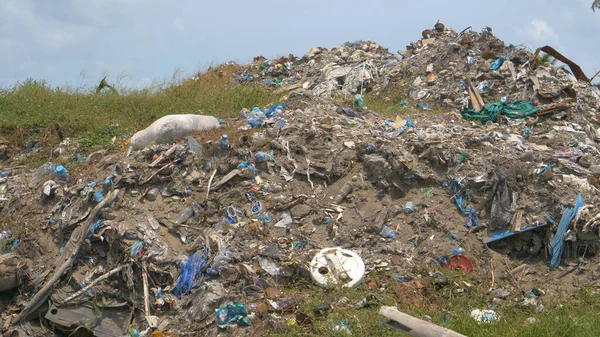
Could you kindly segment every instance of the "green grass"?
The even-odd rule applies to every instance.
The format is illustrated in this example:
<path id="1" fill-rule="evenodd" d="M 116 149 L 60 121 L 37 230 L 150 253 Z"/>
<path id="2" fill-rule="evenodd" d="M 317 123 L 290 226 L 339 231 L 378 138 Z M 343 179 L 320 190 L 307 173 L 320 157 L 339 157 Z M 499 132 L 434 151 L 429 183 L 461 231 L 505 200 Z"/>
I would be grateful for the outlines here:
<path id="1" fill-rule="evenodd" d="M 271 336 L 348 336 L 340 332 L 332 332 L 335 326 L 343 320 L 347 320 L 352 336 L 403 336 L 405 335 L 382 324 L 388 320 L 379 314 L 380 305 L 397 306 L 399 310 L 419 318 L 427 315 L 431 317 L 434 323 L 470 337 L 481 336 L 510 337 L 514 336 L 533 337 L 600 336 L 600 318 L 597 313 L 600 306 L 600 296 L 584 290 L 564 302 L 544 303 L 547 309 L 543 312 L 537 312 L 532 308 L 525 308 L 518 305 L 520 296 L 505 300 L 495 309 L 501 319 L 496 323 L 480 323 L 469 317 L 472 309 L 487 309 L 493 298 L 482 290 L 483 285 L 478 285 L 477 280 L 448 274 L 449 284 L 442 287 L 428 286 L 418 290 L 391 280 L 385 291 L 380 291 L 378 286 L 370 288 L 369 284 L 380 284 L 382 280 L 389 280 L 385 275 L 369 275 L 361 285 L 353 289 L 334 289 L 322 290 L 307 282 L 298 284 L 293 287 L 284 288 L 285 296 L 295 295 L 302 296 L 304 301 L 297 310 L 312 317 L 312 323 L 301 325 L 292 321 L 288 324 L 290 331 L 278 334 L 271 332 Z M 360 308 L 339 304 L 339 300 L 345 297 L 349 299 L 348 303 L 354 304 L 369 295 L 375 295 L 380 301 L 367 308 Z M 335 310 L 325 315 L 315 315 L 311 310 L 317 305 L 329 301 L 333 304 Z M 464 289 L 463 280 L 475 285 L 470 289 Z M 525 321 L 531 316 L 538 321 L 532 324 Z M 466 292 L 457 292 L 460 288 Z"/>
<path id="2" fill-rule="evenodd" d="M 233 83 L 232 76 L 237 66 L 224 66 L 200 75 L 196 81 L 189 80 L 157 88 L 150 88 L 139 90 L 120 90 L 119 95 L 106 90 L 96 95 L 94 88 L 78 89 L 53 88 L 43 81 L 28 79 L 7 89 L 0 89 L 0 128 L 5 142 L 17 144 L 25 144 L 33 142 L 49 144 L 58 142 L 57 127 L 64 137 L 70 137 L 81 141 L 81 152 L 104 146 L 114 137 L 122 137 L 144 128 L 159 117 L 170 114 L 187 113 L 194 113 L 199 110 L 206 114 L 225 118 L 234 116 L 244 107 L 262 106 L 275 102 L 278 98 L 269 90 L 259 85 L 247 85 Z"/>

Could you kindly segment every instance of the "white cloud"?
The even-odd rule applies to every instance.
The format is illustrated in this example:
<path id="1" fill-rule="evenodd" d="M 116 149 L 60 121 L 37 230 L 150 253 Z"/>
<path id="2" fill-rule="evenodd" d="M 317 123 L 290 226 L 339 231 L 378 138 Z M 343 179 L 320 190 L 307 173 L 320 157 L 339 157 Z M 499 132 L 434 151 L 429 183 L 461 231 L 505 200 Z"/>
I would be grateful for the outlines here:
<path id="1" fill-rule="evenodd" d="M 522 28 L 522 33 L 527 35 L 527 38 L 539 43 L 557 43 L 559 38 L 552 28 L 546 21 L 539 19 L 532 19 L 526 26 Z"/>

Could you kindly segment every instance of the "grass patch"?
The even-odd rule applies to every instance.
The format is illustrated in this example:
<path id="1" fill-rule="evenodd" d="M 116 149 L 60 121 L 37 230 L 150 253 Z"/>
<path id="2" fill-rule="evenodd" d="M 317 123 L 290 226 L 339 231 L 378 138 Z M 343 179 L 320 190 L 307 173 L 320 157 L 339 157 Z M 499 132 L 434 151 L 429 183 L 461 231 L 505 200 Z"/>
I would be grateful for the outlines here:
<path id="1" fill-rule="evenodd" d="M 70 137 L 81 141 L 80 151 L 89 151 L 106 145 L 114 137 L 126 137 L 145 127 L 158 118 L 170 114 L 193 113 L 200 111 L 205 114 L 224 118 L 234 116 L 244 107 L 264 106 L 277 100 L 272 91 L 260 85 L 234 83 L 231 78 L 238 67 L 234 65 L 227 65 L 196 76 L 194 80 L 188 80 L 166 86 L 135 90 L 122 89 L 117 95 L 108 90 L 96 94 L 93 88 L 83 89 L 53 88 L 44 81 L 29 79 L 10 88 L 0 90 L 0 130 L 3 135 L 0 142 L 14 144 L 14 154 L 22 150 L 25 138 L 32 137 L 30 141 L 38 145 L 57 143 L 61 137 Z M 40 130 L 46 131 L 41 135 Z"/>
<path id="2" fill-rule="evenodd" d="M 311 322 L 306 325 L 288 321 L 289 331 L 284 333 L 269 332 L 271 336 L 350 336 L 342 331 L 335 331 L 335 327 L 345 321 L 352 336 L 403 336 L 405 335 L 382 324 L 388 319 L 378 314 L 381 305 L 397 306 L 399 310 L 419 318 L 427 315 L 431 317 L 434 323 L 470 337 L 483 336 L 509 337 L 516 336 L 532 337 L 595 336 L 600 335 L 600 318 L 597 313 L 600 306 L 600 296 L 584 289 L 574 296 L 562 302 L 544 303 L 546 310 L 541 313 L 532 308 L 519 306 L 520 295 L 502 302 L 495 309 L 501 319 L 493 323 L 479 323 L 470 317 L 470 312 L 474 309 L 489 309 L 493 297 L 485 293 L 484 287 L 475 279 L 446 272 L 448 281 L 444 286 L 427 281 L 420 282 L 398 283 L 381 274 L 369 274 L 362 284 L 352 289 L 321 289 L 306 281 L 284 288 L 284 296 L 295 296 L 304 298 L 297 310 L 311 317 Z M 334 305 L 334 310 L 324 315 L 315 315 L 312 310 L 315 306 L 326 302 Z M 359 308 L 353 305 L 370 296 L 376 298 L 369 300 L 367 307 Z M 529 317 L 535 318 L 537 323 L 527 323 Z"/>

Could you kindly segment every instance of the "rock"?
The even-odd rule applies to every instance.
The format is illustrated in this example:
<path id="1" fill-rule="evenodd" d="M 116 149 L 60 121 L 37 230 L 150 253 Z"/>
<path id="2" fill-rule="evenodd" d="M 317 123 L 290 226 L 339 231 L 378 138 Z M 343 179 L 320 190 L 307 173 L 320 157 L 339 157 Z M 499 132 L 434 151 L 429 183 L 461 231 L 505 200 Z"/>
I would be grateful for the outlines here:
<path id="1" fill-rule="evenodd" d="M 255 312 L 261 317 L 265 318 L 268 314 L 269 307 L 268 306 L 265 302 L 260 302 L 256 307 Z"/>
<path id="2" fill-rule="evenodd" d="M 501 299 L 505 299 L 509 297 L 510 296 L 510 292 L 505 289 L 495 289 L 492 293 L 494 297 Z"/>
<path id="3" fill-rule="evenodd" d="M 290 209 L 290 214 L 291 212 L 292 217 L 301 218 L 305 217 L 311 213 L 312 209 L 311 207 L 305 204 L 298 204 Z"/>
<path id="4" fill-rule="evenodd" d="M 266 297 L 269 299 L 275 299 L 281 297 L 282 293 L 282 292 L 280 289 L 272 287 L 267 287 L 265 290 Z"/>
<path id="5" fill-rule="evenodd" d="M 590 168 L 590 167 L 592 163 L 592 157 L 588 154 L 586 154 L 579 158 L 578 163 L 581 166 L 585 168 Z"/>
<path id="6" fill-rule="evenodd" d="M 537 323 L 538 321 L 537 319 L 533 317 L 530 317 L 526 319 L 526 323 L 531 324 Z"/>
<path id="7" fill-rule="evenodd" d="M 277 258 L 279 257 L 279 249 L 276 244 L 273 244 L 261 249 L 260 254 L 261 255 L 266 257 Z"/>
<path id="8" fill-rule="evenodd" d="M 330 304 L 326 303 L 325 304 L 321 304 L 316 306 L 313 308 L 313 312 L 316 314 L 323 314 L 324 312 L 333 310 L 333 308 Z"/>

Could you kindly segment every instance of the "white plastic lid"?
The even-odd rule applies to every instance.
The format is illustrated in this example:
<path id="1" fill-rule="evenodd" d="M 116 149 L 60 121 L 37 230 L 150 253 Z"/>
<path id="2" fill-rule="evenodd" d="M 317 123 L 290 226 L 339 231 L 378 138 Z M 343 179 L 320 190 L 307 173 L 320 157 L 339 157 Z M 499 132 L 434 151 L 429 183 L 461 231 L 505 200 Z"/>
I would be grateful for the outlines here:
<path id="1" fill-rule="evenodd" d="M 365 272 L 365 267 L 361 258 L 355 253 L 349 250 L 343 249 L 339 247 L 332 247 L 323 249 L 315 255 L 310 265 L 311 278 L 318 284 L 322 286 L 341 284 L 345 287 L 353 287 L 359 284 L 363 279 Z"/>

